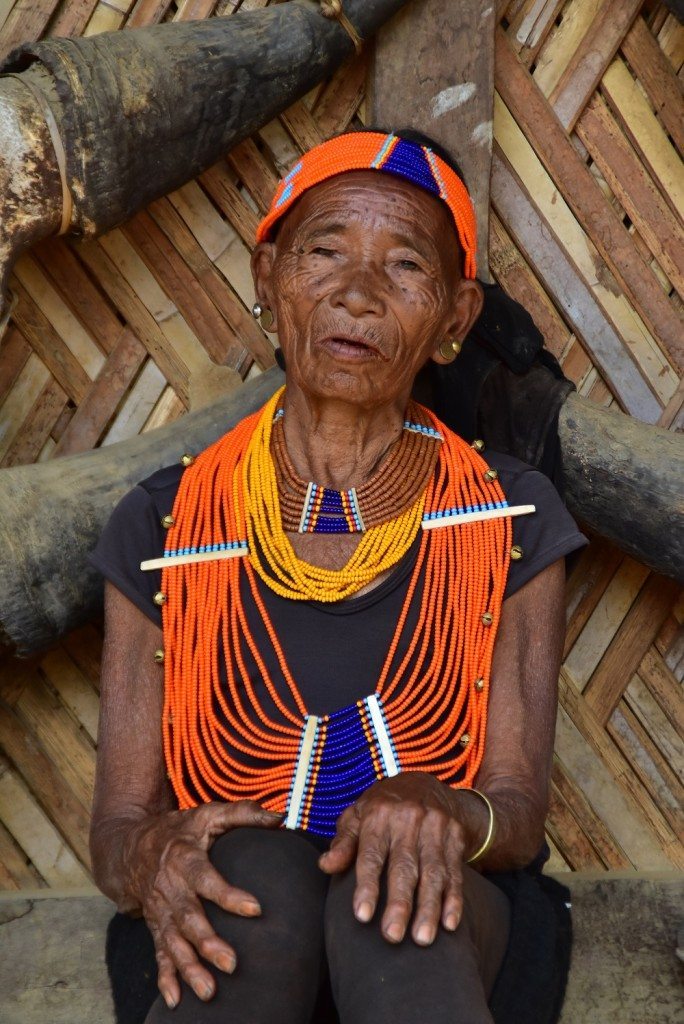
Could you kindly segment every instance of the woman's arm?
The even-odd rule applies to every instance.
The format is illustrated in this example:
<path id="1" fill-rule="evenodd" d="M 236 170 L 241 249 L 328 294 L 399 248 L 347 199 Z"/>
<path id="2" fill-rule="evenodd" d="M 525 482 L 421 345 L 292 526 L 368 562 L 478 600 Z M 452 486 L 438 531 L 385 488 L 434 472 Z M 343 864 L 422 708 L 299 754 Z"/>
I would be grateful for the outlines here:
<path id="1" fill-rule="evenodd" d="M 107 583 L 105 610 L 106 629 L 101 682 L 99 741 L 91 835 L 92 870 L 97 884 L 125 912 L 143 914 L 154 938 L 159 968 L 158 986 L 168 1005 L 175 1006 L 180 997 L 179 972 L 201 999 L 210 999 L 216 989 L 213 976 L 199 961 L 197 953 L 223 971 L 233 971 L 237 962 L 234 950 L 212 930 L 198 897 L 212 900 L 227 911 L 248 917 L 260 914 L 260 906 L 252 895 L 231 886 L 211 865 L 207 851 L 216 837 L 237 826 L 274 827 L 281 819 L 251 802 L 211 803 L 183 812 L 173 811 L 173 795 L 167 780 L 162 747 L 163 671 L 154 659 L 154 651 L 162 646 L 162 631 L 113 586 Z"/>
<path id="2" fill-rule="evenodd" d="M 483 800 L 466 790 L 453 790 L 427 774 L 407 772 L 375 784 L 341 816 L 331 850 L 321 858 L 321 867 L 328 873 L 342 872 L 356 862 L 355 914 L 361 922 L 370 920 L 377 905 L 381 872 L 387 869 L 388 895 L 381 926 L 388 941 L 401 941 L 414 908 L 413 939 L 422 944 L 433 942 L 439 922 L 453 931 L 461 916 L 462 863 L 480 847 L 487 833 L 489 814 Z M 491 799 L 497 828 L 494 843 L 478 865 L 492 871 L 524 867 L 542 847 L 553 747 L 558 678 L 565 627 L 564 612 L 564 563 L 560 559 L 535 577 L 504 603 L 493 661 L 485 753 L 475 784 Z"/>

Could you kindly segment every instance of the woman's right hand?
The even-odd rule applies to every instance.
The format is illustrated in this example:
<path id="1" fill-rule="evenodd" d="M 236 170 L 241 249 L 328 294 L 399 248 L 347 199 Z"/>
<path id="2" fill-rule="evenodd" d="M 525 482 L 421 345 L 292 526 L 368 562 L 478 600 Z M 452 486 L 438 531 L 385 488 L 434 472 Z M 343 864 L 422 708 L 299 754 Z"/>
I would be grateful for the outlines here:
<path id="1" fill-rule="evenodd" d="M 127 894 L 141 909 L 153 937 L 158 965 L 158 987 L 168 1006 L 174 1008 L 180 1000 L 179 974 L 202 1001 L 210 999 L 216 990 L 213 975 L 200 963 L 199 956 L 223 971 L 232 973 L 237 963 L 235 951 L 210 926 L 199 897 L 211 900 L 227 912 L 247 917 L 262 913 L 258 901 L 250 894 L 229 884 L 209 861 L 208 850 L 217 837 L 237 827 L 275 827 L 283 820 L 281 815 L 266 811 L 254 802 L 245 800 L 232 803 L 207 803 L 191 810 L 166 812 L 134 824 L 125 839 L 123 859 Z M 119 910 L 131 910 L 131 905 L 121 905 Z"/>

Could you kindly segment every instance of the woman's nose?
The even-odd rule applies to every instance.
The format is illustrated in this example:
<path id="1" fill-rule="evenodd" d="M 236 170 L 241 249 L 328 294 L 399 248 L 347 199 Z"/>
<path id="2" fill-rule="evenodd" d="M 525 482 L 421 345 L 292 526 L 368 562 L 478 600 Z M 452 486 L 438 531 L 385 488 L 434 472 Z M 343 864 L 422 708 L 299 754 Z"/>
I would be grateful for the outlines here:
<path id="1" fill-rule="evenodd" d="M 373 266 L 370 261 L 364 261 L 350 266 L 344 270 L 341 278 L 330 300 L 333 307 L 346 309 L 349 314 L 355 317 L 371 314 L 379 316 L 383 315 L 385 311 L 384 297 L 378 269 Z"/>

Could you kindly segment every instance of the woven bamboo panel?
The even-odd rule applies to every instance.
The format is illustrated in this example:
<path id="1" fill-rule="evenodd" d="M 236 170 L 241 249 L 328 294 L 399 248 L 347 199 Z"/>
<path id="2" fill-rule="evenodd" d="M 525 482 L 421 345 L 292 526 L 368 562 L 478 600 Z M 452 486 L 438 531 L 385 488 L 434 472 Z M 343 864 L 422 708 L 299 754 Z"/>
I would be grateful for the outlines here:
<path id="1" fill-rule="evenodd" d="M 529 309 L 580 395 L 673 430 L 682 424 L 683 177 L 681 167 L 684 29 L 662 4 L 636 0 L 499 0 L 490 254 L 493 276 Z M 168 422 L 210 396 L 210 380 L 228 367 L 245 379 L 273 362 L 272 346 L 248 314 L 253 298 L 248 257 L 255 226 L 280 174 L 304 148 L 364 117 L 365 64 L 364 57 L 353 62 L 191 184 L 148 208 L 123 227 L 85 245 L 58 240 L 41 245 L 19 263 L 12 286 L 18 301 L 0 355 L 0 466 L 50 459 L 119 440 Z M 615 868 L 660 869 L 684 865 L 682 830 L 684 602 L 676 587 L 597 538 L 576 563 L 568 583 L 568 634 L 560 684 L 559 716 L 548 835 L 554 869 Z M 81 886 L 88 877 L 87 835 L 96 746 L 101 623 L 71 634 L 62 645 L 38 660 L 0 664 L 0 889 Z M 268 0 L 136 0 L 0 0 L 0 52 L 43 34 L 76 35 L 267 6 Z"/>

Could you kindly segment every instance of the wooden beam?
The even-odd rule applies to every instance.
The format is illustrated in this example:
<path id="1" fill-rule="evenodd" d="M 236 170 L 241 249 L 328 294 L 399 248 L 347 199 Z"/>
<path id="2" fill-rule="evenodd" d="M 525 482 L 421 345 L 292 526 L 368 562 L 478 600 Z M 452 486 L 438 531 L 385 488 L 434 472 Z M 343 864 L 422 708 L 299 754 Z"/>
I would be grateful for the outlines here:
<path id="1" fill-rule="evenodd" d="M 478 276 L 489 280 L 487 258 L 489 191 L 492 145 L 495 5 L 488 0 L 415 0 L 379 32 L 369 78 L 368 120 L 371 124 L 394 129 L 409 126 L 425 132 L 453 153 L 462 169 L 474 200 L 479 232 Z"/>

